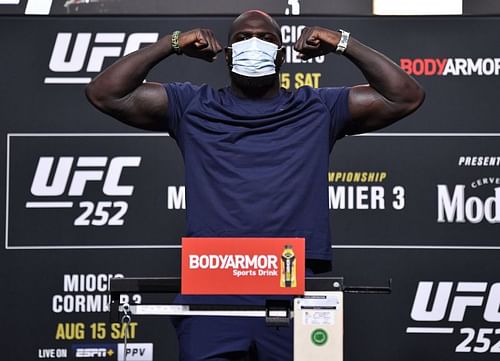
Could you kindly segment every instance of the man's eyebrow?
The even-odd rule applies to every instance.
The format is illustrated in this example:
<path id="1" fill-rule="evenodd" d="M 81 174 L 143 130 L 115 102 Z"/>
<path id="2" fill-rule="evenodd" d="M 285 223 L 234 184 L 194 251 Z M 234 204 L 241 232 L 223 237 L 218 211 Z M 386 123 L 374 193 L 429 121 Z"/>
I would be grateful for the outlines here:
<path id="1" fill-rule="evenodd" d="M 254 35 L 252 34 L 261 35 L 271 35 L 275 37 L 279 38 L 278 35 L 273 32 L 269 31 L 257 31 L 244 30 L 236 32 L 231 36 L 242 35 Z"/>

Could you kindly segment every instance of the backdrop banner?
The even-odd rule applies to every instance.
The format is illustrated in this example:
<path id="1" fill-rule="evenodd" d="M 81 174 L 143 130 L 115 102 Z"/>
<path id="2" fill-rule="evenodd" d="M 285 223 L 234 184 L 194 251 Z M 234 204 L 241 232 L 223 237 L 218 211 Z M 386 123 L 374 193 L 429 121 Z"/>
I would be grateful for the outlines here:
<path id="1" fill-rule="evenodd" d="M 345 295 L 345 360 L 418 361 L 422 360 L 497 361 L 500 348 L 500 133 L 498 89 L 500 82 L 500 17 L 284 17 L 278 17 L 287 56 L 280 79 L 284 88 L 346 86 L 366 83 L 362 75 L 347 58 L 333 54 L 302 62 L 292 48 L 305 25 L 349 30 L 354 37 L 387 55 L 424 86 L 427 100 L 417 112 L 379 132 L 343 138 L 334 148 L 327 177 L 332 231 L 333 269 L 329 276 L 343 276 L 347 285 L 383 286 L 392 278 L 392 295 Z M 1 360 L 73 359 L 88 358 L 123 360 L 125 328 L 108 322 L 108 278 L 180 276 L 181 239 L 184 235 L 186 201 L 182 157 L 174 141 L 168 135 L 131 128 L 94 109 L 84 95 L 85 84 L 115 60 L 178 29 L 211 28 L 225 47 L 231 17 L 7 17 L 0 20 L 2 79 L 0 83 L 0 159 L 4 160 L 0 178 L 0 198 L 4 245 L 0 250 L 1 307 Z M 177 360 L 177 341 L 170 321 L 165 318 L 136 318 L 130 323 L 128 349 L 134 360 Z M 228 86 L 228 70 L 222 55 L 213 63 L 175 55 L 158 64 L 147 76 L 147 81 L 207 83 L 217 88 Z M 123 299 L 135 304 L 158 298 L 164 303 L 174 295 L 131 295 Z"/>

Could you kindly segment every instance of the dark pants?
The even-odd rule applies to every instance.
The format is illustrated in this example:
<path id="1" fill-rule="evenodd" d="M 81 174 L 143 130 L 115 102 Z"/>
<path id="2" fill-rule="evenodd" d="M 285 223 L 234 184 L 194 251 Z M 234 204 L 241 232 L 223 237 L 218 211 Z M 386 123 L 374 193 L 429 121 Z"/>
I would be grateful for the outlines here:
<path id="1" fill-rule="evenodd" d="M 264 318 L 260 317 L 230 317 L 208 316 L 188 316 L 186 317 L 175 317 L 174 323 L 177 333 L 179 343 L 180 361 L 261 361 L 293 361 L 293 327 L 272 327 L 266 326 Z"/>

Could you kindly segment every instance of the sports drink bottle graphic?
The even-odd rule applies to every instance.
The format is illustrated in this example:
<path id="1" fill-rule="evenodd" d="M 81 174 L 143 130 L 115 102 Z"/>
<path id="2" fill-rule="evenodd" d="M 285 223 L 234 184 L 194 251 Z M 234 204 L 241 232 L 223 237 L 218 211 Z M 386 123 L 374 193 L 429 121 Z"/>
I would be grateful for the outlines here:
<path id="1" fill-rule="evenodd" d="M 281 269 L 280 286 L 284 288 L 297 287 L 296 280 L 296 269 L 295 254 L 291 245 L 285 245 L 284 249 L 281 256 Z"/>

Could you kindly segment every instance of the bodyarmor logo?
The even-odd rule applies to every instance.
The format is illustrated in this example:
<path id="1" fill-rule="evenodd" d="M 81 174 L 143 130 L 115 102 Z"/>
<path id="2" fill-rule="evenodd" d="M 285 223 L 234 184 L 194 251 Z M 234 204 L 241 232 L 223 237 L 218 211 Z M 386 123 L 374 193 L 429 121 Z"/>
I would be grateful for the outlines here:
<path id="1" fill-rule="evenodd" d="M 75 34 L 63 32 L 57 34 L 49 64 L 50 71 L 59 75 L 64 75 L 61 77 L 46 77 L 43 83 L 50 84 L 84 84 L 90 82 L 91 78 L 88 73 L 96 73 L 102 70 L 106 58 L 117 58 L 128 54 L 139 49 L 144 44 L 157 42 L 159 35 L 158 33 L 132 33 L 127 36 L 126 33 L 119 32 L 115 33 L 96 33 L 95 36 L 91 33 L 79 33 Z M 82 76 L 82 72 L 87 73 Z"/>
<path id="2" fill-rule="evenodd" d="M 500 58 L 440 58 L 417 58 L 413 59 L 407 58 L 400 58 L 400 67 L 410 75 L 419 76 L 470 76 L 474 75 L 485 76 L 500 75 Z"/>
<path id="3" fill-rule="evenodd" d="M 465 185 L 456 185 L 452 195 L 450 196 L 447 185 L 437 185 L 438 193 L 438 212 L 437 223 L 463 223 L 467 222 L 474 223 L 479 223 L 486 219 L 487 222 L 492 224 L 496 223 L 500 223 L 500 187 L 496 187 L 494 195 L 483 200 L 476 196 L 465 198 Z"/>

